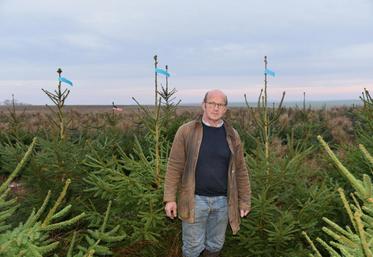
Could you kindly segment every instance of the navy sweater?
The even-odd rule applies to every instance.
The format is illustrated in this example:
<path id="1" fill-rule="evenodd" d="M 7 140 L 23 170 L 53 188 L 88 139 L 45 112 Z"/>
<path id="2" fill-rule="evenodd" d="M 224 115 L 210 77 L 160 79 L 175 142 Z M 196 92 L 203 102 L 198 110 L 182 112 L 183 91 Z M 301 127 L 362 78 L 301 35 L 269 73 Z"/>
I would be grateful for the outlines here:
<path id="1" fill-rule="evenodd" d="M 227 196 L 227 182 L 230 154 L 230 150 L 226 138 L 226 132 L 224 126 L 218 127 L 210 127 L 204 124 L 203 125 L 203 135 L 196 167 L 195 188 L 195 192 L 197 195 L 208 196 Z"/>

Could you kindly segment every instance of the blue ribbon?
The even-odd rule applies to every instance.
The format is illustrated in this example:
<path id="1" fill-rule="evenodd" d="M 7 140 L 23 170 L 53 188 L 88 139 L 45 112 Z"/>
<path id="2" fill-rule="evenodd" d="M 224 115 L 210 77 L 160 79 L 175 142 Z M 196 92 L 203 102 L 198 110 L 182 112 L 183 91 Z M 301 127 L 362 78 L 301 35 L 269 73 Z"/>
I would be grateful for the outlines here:
<path id="1" fill-rule="evenodd" d="M 273 77 L 275 77 L 275 72 L 269 69 L 265 69 L 265 74 L 269 75 Z"/>
<path id="2" fill-rule="evenodd" d="M 159 74 L 165 75 L 166 77 L 170 77 L 170 73 L 169 73 L 165 70 L 159 68 L 155 68 L 155 72 Z"/>
<path id="3" fill-rule="evenodd" d="M 73 86 L 73 83 L 69 80 L 63 77 L 59 77 L 59 81 L 62 82 L 63 82 L 70 85 L 71 86 Z"/>

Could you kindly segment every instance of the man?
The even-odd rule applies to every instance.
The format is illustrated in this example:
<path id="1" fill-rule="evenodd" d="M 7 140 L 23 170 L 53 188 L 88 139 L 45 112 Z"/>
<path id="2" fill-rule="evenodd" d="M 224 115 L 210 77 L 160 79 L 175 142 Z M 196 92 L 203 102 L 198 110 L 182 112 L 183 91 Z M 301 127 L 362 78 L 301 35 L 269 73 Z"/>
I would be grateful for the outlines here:
<path id="1" fill-rule="evenodd" d="M 212 90 L 207 92 L 202 103 L 203 115 L 196 120 L 186 123 L 179 128 L 175 136 L 170 154 L 165 180 L 164 193 L 165 211 L 167 216 L 172 219 L 178 215 L 182 222 L 182 238 L 183 244 L 182 249 L 184 257 L 198 257 L 203 251 L 203 256 L 217 257 L 223 246 L 228 220 L 234 235 L 239 231 L 240 217 L 246 216 L 250 210 L 251 204 L 250 199 L 251 193 L 248 174 L 243 154 L 243 148 L 238 133 L 222 118 L 227 109 L 227 97 L 221 90 Z"/>

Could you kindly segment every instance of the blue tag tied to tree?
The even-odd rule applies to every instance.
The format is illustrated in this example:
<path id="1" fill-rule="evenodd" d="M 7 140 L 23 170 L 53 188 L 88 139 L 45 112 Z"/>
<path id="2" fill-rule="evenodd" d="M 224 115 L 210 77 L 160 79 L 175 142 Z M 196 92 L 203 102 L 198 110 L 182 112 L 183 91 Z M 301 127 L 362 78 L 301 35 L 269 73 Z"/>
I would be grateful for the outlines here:
<path id="1" fill-rule="evenodd" d="M 159 74 L 165 75 L 166 77 L 170 77 L 170 73 L 163 69 L 157 68 L 155 68 L 155 72 Z"/>
<path id="2" fill-rule="evenodd" d="M 71 86 L 73 86 L 73 83 L 69 80 L 63 77 L 59 77 L 59 81 L 62 82 L 63 82 Z"/>
<path id="3" fill-rule="evenodd" d="M 265 69 L 265 74 L 269 75 L 273 77 L 275 77 L 275 72 L 269 69 Z"/>

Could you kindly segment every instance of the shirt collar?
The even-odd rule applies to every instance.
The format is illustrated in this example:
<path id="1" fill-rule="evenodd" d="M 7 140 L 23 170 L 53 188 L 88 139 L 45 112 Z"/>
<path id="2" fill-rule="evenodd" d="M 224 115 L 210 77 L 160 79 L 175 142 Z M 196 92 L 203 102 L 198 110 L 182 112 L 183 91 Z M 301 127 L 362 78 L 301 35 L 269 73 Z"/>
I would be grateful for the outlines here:
<path id="1" fill-rule="evenodd" d="M 202 123 L 206 125 L 206 126 L 213 127 L 214 127 L 218 128 L 223 126 L 224 122 L 223 120 L 220 121 L 217 126 L 212 126 L 209 122 L 205 121 L 202 117 Z"/>

